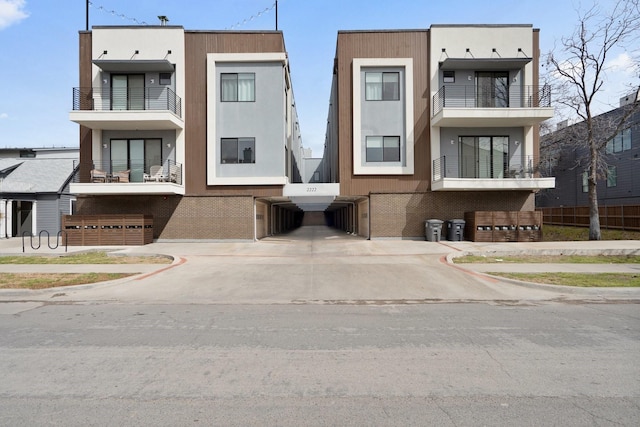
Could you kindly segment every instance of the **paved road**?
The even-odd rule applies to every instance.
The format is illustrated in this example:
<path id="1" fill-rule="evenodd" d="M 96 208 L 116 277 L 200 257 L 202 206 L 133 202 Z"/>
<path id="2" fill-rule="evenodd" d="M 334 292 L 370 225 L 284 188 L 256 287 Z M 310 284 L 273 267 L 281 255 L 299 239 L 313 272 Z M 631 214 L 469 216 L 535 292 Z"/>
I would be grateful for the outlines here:
<path id="1" fill-rule="evenodd" d="M 79 426 L 274 425 L 285 426 L 366 425 L 511 426 L 515 425 L 610 426 L 635 426 L 640 418 L 640 316 L 636 305 L 540 303 L 536 305 L 486 304 L 434 304 L 369 306 L 347 305 L 283 305 L 129 304 L 96 302 L 89 304 L 53 304 L 31 307 L 26 305 L 10 314 L 0 314 L 0 426 L 42 425 Z"/>

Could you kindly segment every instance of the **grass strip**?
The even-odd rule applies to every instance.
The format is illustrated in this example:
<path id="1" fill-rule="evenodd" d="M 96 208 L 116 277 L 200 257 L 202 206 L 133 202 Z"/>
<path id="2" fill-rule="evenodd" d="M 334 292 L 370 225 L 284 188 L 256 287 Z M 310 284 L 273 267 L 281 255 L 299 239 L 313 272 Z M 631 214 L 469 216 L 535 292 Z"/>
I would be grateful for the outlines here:
<path id="1" fill-rule="evenodd" d="M 105 252 L 87 252 L 78 254 L 66 255 L 20 256 L 0 256 L 0 264 L 168 264 L 172 262 L 172 259 L 162 256 L 110 256 Z"/>
<path id="2" fill-rule="evenodd" d="M 0 289 L 43 289 L 93 283 L 114 280 L 134 275 L 131 273 L 0 273 Z"/>
<path id="3" fill-rule="evenodd" d="M 587 255 L 558 255 L 506 256 L 502 257 L 488 256 L 469 255 L 452 259 L 454 263 L 552 263 L 563 264 L 567 263 L 574 264 L 640 264 L 640 255 L 599 255 L 595 256 Z"/>
<path id="4" fill-rule="evenodd" d="M 557 285 L 580 287 L 604 287 L 608 288 L 615 287 L 640 287 L 640 275 L 632 273 L 529 273 L 515 273 L 493 272 L 488 272 L 486 274 L 529 282 Z"/>
<path id="5" fill-rule="evenodd" d="M 543 241 L 589 241 L 589 227 L 561 226 L 543 224 Z M 601 228 L 601 240 L 640 240 L 640 231 L 609 229 Z"/>

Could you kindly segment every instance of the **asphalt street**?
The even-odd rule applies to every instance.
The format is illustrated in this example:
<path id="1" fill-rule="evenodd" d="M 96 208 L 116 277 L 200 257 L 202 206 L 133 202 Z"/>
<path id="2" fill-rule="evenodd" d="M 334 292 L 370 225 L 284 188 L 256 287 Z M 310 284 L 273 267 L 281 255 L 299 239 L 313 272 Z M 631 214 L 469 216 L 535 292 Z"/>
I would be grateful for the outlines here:
<path id="1" fill-rule="evenodd" d="M 127 271 L 139 274 L 117 281 L 38 291 L 0 289 L 0 426 L 44 425 L 79 426 L 275 425 L 282 426 L 368 425 L 509 426 L 518 425 L 635 426 L 640 418 L 640 294 L 637 289 L 579 289 L 512 282 L 485 275 L 482 267 L 452 265 L 447 259 L 468 253 L 496 256 L 512 253 L 639 253 L 640 242 L 553 242 L 521 243 L 433 242 L 390 240 L 370 241 L 322 227 L 313 227 L 255 242 L 162 242 L 143 246 L 109 248 L 119 255 L 168 255 L 174 258 L 172 265 L 32 266 L 23 271 Z M 20 253 L 16 240 L 0 242 L 0 254 Z M 510 270 L 530 271 L 532 266 L 511 264 Z M 637 265 L 621 265 L 615 268 L 634 273 Z M 70 252 L 105 248 L 73 247 Z M 23 267 L 0 266 L 1 272 Z"/>
<path id="2" fill-rule="evenodd" d="M 220 305 L 194 304 L 148 305 L 109 303 L 75 304 L 48 304 L 14 314 L 0 315 L 0 426 L 38 425 L 80 426 L 273 425 L 285 426 L 366 425 L 512 426 L 516 425 L 609 426 L 635 426 L 640 418 L 640 315 L 635 304 L 571 304 L 546 302 L 534 305 L 470 303 L 399 305 Z"/>

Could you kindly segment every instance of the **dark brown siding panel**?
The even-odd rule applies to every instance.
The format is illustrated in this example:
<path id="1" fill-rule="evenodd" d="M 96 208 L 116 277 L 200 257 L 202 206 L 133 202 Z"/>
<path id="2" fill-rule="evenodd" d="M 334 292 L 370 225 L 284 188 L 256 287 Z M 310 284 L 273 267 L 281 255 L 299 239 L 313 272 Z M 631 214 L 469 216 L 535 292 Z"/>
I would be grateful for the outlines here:
<path id="1" fill-rule="evenodd" d="M 79 75 L 79 87 L 92 87 L 92 32 L 80 32 L 79 37 L 79 62 L 80 66 Z M 90 173 L 92 161 L 92 130 L 86 127 L 80 126 L 79 136 L 80 158 L 80 163 L 82 167 L 79 172 L 81 182 L 89 182 L 90 178 Z"/>
<path id="2" fill-rule="evenodd" d="M 539 49 L 539 30 L 535 29 L 533 31 L 533 42 L 532 51 L 534 52 L 533 57 L 533 79 L 534 85 L 539 85 L 539 58 L 540 54 Z M 533 164 L 538 164 L 539 161 L 540 143 L 539 133 L 540 127 L 539 125 L 535 125 L 533 129 L 533 157 Z"/>
<path id="3" fill-rule="evenodd" d="M 284 52 L 284 40 L 281 32 L 253 33 L 185 31 L 185 45 L 186 65 L 185 76 L 186 80 L 185 107 L 185 143 L 186 147 L 185 158 L 186 175 L 185 180 L 185 190 L 188 195 L 252 195 L 256 197 L 265 197 L 282 195 L 282 186 L 247 187 L 211 186 L 206 186 L 207 154 L 207 76 L 206 58 L 208 53 L 239 53 Z"/>
<path id="4" fill-rule="evenodd" d="M 406 192 L 425 191 L 429 190 L 430 172 L 429 126 L 430 122 L 429 112 L 428 45 L 428 31 L 371 32 L 346 32 L 338 34 L 337 60 L 339 109 L 338 113 L 339 139 L 339 172 L 342 195 L 365 195 L 371 192 Z M 352 62 L 354 58 L 409 58 L 413 58 L 414 88 L 414 166 L 414 175 L 374 176 L 353 175 L 352 140 Z"/>

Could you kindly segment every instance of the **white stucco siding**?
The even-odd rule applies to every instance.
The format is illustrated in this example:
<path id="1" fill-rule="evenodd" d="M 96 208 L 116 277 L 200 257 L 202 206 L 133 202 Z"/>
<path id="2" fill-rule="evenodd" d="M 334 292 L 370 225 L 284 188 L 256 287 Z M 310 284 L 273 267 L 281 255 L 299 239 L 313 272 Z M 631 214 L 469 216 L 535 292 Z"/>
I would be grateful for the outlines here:
<path id="1" fill-rule="evenodd" d="M 485 26 L 480 25 L 476 26 L 454 26 L 448 27 L 432 26 L 430 30 L 431 42 L 431 69 L 431 79 L 433 95 L 438 89 L 438 75 L 439 71 L 438 64 L 447 58 L 473 58 L 477 59 L 496 58 L 532 58 L 539 53 L 533 51 L 533 28 L 529 25 L 489 25 Z M 533 85 L 532 74 L 533 66 L 531 62 L 525 66 L 524 85 Z"/>

